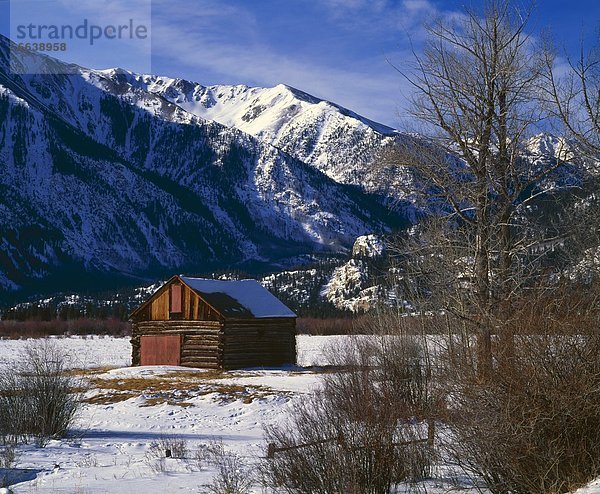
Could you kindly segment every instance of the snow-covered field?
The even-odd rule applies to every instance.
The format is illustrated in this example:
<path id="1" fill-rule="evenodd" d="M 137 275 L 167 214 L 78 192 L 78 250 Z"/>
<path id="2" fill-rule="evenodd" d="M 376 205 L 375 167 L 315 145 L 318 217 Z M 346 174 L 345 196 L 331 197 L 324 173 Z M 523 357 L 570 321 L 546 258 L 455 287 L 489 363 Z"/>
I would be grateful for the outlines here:
<path id="1" fill-rule="evenodd" d="M 264 456 L 263 426 L 281 420 L 296 401 L 318 384 L 320 377 L 318 372 L 300 366 L 326 365 L 323 355 L 326 347 L 342 343 L 343 337 L 298 337 L 298 367 L 286 369 L 237 371 L 219 375 L 205 371 L 171 367 L 129 367 L 131 360 L 129 338 L 91 337 L 55 338 L 55 343 L 69 354 L 72 369 L 89 369 L 74 372 L 90 390 L 85 393 L 86 403 L 78 416 L 72 439 L 53 441 L 45 448 L 37 448 L 32 445 L 20 448 L 16 475 L 25 480 L 10 487 L 16 493 L 106 493 L 205 492 L 215 473 L 213 467 L 198 464 L 195 460 L 166 459 L 164 472 L 156 472 L 147 456 L 151 443 L 166 435 L 174 435 L 187 441 L 190 459 L 195 451 L 213 440 L 222 440 L 226 448 L 244 455 L 250 462 L 258 456 Z M 9 365 L 16 360 L 29 342 L 25 340 L 0 340 L 0 361 Z M 0 479 L 7 472 L 0 469 Z"/>
<path id="2" fill-rule="evenodd" d="M 131 347 L 129 338 L 119 338 L 99 336 L 86 336 L 82 337 L 52 337 L 48 339 L 53 341 L 68 354 L 70 366 L 76 368 L 121 367 L 127 367 L 131 365 Z M 316 336 L 298 335 L 297 340 L 297 365 L 303 367 L 328 364 L 326 357 L 327 349 L 341 345 L 346 338 L 342 336 Z M 0 362 L 9 364 L 18 360 L 21 353 L 32 340 L 0 340 Z"/>
<path id="3" fill-rule="evenodd" d="M 131 368 L 129 338 L 91 337 L 54 338 L 55 343 L 69 354 L 73 373 L 85 389 L 85 404 L 77 417 L 75 429 L 68 439 L 50 442 L 44 449 L 29 445 L 20 447 L 16 469 L 0 471 L 0 482 L 7 473 L 12 479 L 11 491 L 0 488 L 0 493 L 137 493 L 206 492 L 216 473 L 215 467 L 205 461 L 197 462 L 194 454 L 212 441 L 222 441 L 226 449 L 240 454 L 250 466 L 266 454 L 263 436 L 263 427 L 284 419 L 289 410 L 319 384 L 322 374 L 312 366 L 326 366 L 329 349 L 343 346 L 345 337 L 297 336 L 298 366 L 278 369 L 254 369 L 224 373 L 165 366 Z M 174 436 L 187 442 L 186 459 L 164 459 L 161 468 L 157 468 L 157 459 L 151 455 L 152 443 L 166 436 Z M 0 363 L 11 365 L 30 342 L 23 340 L 0 340 Z M 600 479 L 579 490 L 576 494 L 600 494 Z M 432 482 L 426 490 L 436 494 L 448 491 L 451 487 Z M 265 492 L 259 485 L 253 492 Z"/>

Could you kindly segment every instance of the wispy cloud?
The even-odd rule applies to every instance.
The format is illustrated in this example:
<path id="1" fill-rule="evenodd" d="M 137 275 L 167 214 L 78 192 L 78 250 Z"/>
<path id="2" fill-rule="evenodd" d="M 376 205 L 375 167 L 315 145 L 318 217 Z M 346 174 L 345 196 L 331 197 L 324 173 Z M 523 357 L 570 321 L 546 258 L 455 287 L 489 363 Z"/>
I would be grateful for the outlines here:
<path id="1" fill-rule="evenodd" d="M 347 26 L 364 30 L 384 32 L 388 31 L 402 33 L 416 39 L 421 39 L 425 32 L 424 25 L 437 19 L 451 20 L 460 17 L 461 14 L 457 11 L 440 7 L 438 3 L 428 0 L 322 0 L 323 4 L 328 10 L 330 15 L 338 19 L 342 19 Z"/>
<path id="2" fill-rule="evenodd" d="M 223 77 L 221 82 L 235 83 L 240 82 L 268 86 L 285 83 L 346 106 L 371 118 L 390 124 L 395 124 L 397 110 L 401 110 L 407 88 L 401 78 L 387 62 L 386 58 L 398 52 L 398 47 L 390 43 L 386 52 L 379 49 L 353 58 L 351 51 L 345 60 L 338 60 L 336 64 L 311 56 L 291 57 L 286 51 L 286 47 L 278 47 L 266 42 L 254 13 L 246 7 L 237 5 L 224 6 L 208 0 L 203 0 L 193 12 L 179 10 L 180 4 L 171 2 L 167 4 L 159 3 L 154 7 L 153 40 L 153 49 L 156 56 L 169 57 L 197 72 L 200 83 L 205 83 L 201 76 L 207 72 Z M 358 4 L 364 2 L 357 0 L 355 8 L 362 8 Z"/>

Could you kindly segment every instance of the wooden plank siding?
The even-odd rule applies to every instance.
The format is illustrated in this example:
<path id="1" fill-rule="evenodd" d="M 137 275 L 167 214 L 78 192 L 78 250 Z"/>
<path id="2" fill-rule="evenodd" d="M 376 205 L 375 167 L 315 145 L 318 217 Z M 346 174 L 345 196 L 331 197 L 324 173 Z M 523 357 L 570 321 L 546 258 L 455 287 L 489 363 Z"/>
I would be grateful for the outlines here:
<path id="1" fill-rule="evenodd" d="M 140 361 L 141 365 L 172 365 L 179 366 L 181 363 L 181 348 L 182 334 L 171 335 L 160 334 L 158 335 L 142 335 L 140 338 Z"/>
<path id="2" fill-rule="evenodd" d="M 169 320 L 169 292 L 170 291 L 166 290 L 153 300 L 150 307 L 151 320 L 158 321 L 165 321 Z"/>
<path id="3" fill-rule="evenodd" d="M 185 285 L 181 285 L 181 305 L 180 310 L 173 312 L 171 305 L 171 294 L 169 289 L 159 290 L 153 297 L 145 311 L 134 319 L 136 320 L 150 320 L 157 321 L 180 320 L 208 320 L 217 321 L 221 318 L 216 311 L 202 300 L 198 295 Z M 179 307 L 174 308 L 179 309 Z"/>
<path id="4" fill-rule="evenodd" d="M 173 283 L 170 288 L 170 313 L 182 313 L 182 285 Z"/>

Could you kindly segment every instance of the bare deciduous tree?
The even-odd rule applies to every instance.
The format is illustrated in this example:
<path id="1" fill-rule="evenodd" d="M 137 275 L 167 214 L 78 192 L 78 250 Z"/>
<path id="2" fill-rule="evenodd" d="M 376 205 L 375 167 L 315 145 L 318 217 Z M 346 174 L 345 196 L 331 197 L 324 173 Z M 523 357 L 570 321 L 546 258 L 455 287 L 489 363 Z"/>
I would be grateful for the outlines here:
<path id="1" fill-rule="evenodd" d="M 545 44 L 544 59 L 545 66 L 544 75 L 545 82 L 541 88 L 542 97 L 561 132 L 569 137 L 574 148 L 573 158 L 578 160 L 596 176 L 596 183 L 592 183 L 590 191 L 577 212 L 580 216 L 585 215 L 592 222 L 584 227 L 588 229 L 585 236 L 597 247 L 591 251 L 598 251 L 598 226 L 600 222 L 600 210 L 596 193 L 598 185 L 598 175 L 600 171 L 600 43 L 596 35 L 596 42 L 588 51 L 582 41 L 577 59 L 566 58 L 566 64 L 561 64 L 557 51 L 547 39 Z"/>
<path id="2" fill-rule="evenodd" d="M 416 226 L 394 246 L 400 255 L 394 281 L 417 317 L 436 325 L 441 342 L 444 368 L 435 383 L 451 398 L 443 421 L 449 428 L 443 450 L 462 467 L 484 481 L 491 492 L 564 492 L 591 479 L 598 473 L 598 375 L 598 281 L 589 275 L 588 266 L 579 262 L 584 254 L 598 255 L 590 231 L 595 232 L 593 193 L 579 164 L 572 164 L 566 138 L 547 142 L 555 147 L 554 157 L 535 156 L 530 149 L 537 123 L 547 117 L 547 107 L 540 104 L 541 87 L 548 84 L 548 57 L 542 50 L 536 51 L 524 31 L 528 15 L 520 16 L 507 1 L 490 0 L 481 12 L 470 11 L 455 25 L 437 23 L 429 28 L 429 40 L 423 55 L 417 57 L 416 76 L 406 75 L 418 93 L 413 103 L 414 116 L 425 124 L 425 137 L 404 136 L 383 158 L 383 164 L 407 166 L 433 214 Z M 584 57 L 567 88 L 567 99 L 555 103 L 571 105 L 563 117 L 583 149 L 593 150 L 597 137 L 597 104 L 589 93 L 598 67 Z"/>
<path id="3" fill-rule="evenodd" d="M 530 208 L 552 192 L 551 178 L 564 165 L 559 148 L 556 159 L 546 160 L 526 154 L 526 150 L 536 126 L 544 117 L 538 101 L 539 86 L 543 78 L 543 56 L 535 52 L 525 31 L 528 15 L 512 7 L 507 0 L 489 0 L 481 12 L 468 10 L 456 26 L 438 22 L 428 27 L 428 40 L 422 56 L 416 55 L 416 73 L 405 75 L 417 91 L 412 106 L 413 115 L 424 124 L 427 135 L 420 138 L 405 138 L 388 150 L 382 161 L 410 168 L 428 201 L 445 214 L 444 220 L 429 222 L 430 238 L 426 244 L 430 261 L 439 255 L 439 276 L 445 276 L 445 299 L 438 309 L 444 309 L 475 328 L 479 343 L 479 369 L 482 377 L 488 375 L 492 364 L 491 332 L 501 330 L 499 322 L 512 296 L 520 291 L 528 278 L 522 274 L 531 268 L 532 253 L 543 252 L 562 238 L 551 229 L 535 234 L 525 218 Z M 452 282 L 453 291 L 447 291 Z"/>

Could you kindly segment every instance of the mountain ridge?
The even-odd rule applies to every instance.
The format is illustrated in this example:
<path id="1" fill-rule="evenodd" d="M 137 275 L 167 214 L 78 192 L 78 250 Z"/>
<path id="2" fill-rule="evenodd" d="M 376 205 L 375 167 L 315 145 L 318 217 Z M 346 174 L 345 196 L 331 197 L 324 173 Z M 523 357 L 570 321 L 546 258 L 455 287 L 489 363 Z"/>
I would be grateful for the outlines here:
<path id="1" fill-rule="evenodd" d="M 0 41 L 0 163 L 4 170 L 0 185 L 3 191 L 0 244 L 0 283 L 5 290 L 33 289 L 62 271 L 125 276 L 153 276 L 166 271 L 255 262 L 269 263 L 313 252 L 347 252 L 357 235 L 399 227 L 407 222 L 356 187 L 340 184 L 280 149 L 243 132 L 189 114 L 160 96 L 140 91 L 134 95 L 116 81 L 97 76 L 99 72 L 69 65 L 70 74 L 20 75 L 9 72 L 8 45 Z M 51 64 L 42 68 L 57 69 L 58 60 L 23 52 L 23 63 Z M 31 239 L 30 226 L 41 225 L 42 230 Z"/>
<path id="2" fill-rule="evenodd" d="M 231 128 L 236 128 L 275 146 L 300 160 L 313 166 L 338 182 L 363 186 L 368 166 L 379 150 L 400 135 L 397 130 L 370 120 L 332 102 L 318 98 L 285 84 L 280 84 L 271 88 L 250 87 L 245 85 L 219 85 L 207 86 L 182 79 L 148 75 L 141 75 L 121 69 L 97 71 L 112 80 L 126 82 L 134 88 L 156 94 L 190 114 L 204 119 L 218 122 Z M 377 192 L 377 187 L 371 187 L 370 191 Z"/>

